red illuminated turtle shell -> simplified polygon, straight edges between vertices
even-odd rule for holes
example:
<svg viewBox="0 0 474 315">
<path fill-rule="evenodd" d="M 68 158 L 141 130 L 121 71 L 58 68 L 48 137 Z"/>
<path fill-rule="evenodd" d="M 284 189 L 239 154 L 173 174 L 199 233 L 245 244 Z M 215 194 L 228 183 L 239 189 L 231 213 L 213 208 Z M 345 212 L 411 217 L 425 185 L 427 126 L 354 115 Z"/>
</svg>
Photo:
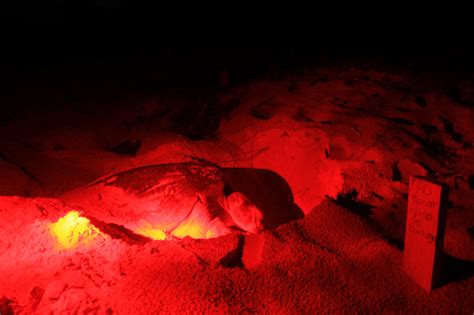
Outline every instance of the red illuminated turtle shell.
<svg viewBox="0 0 474 315">
<path fill-rule="evenodd" d="M 145 166 L 121 172 L 104 177 L 88 185 L 65 194 L 62 199 L 71 207 L 80 208 L 84 215 L 109 223 L 120 224 L 136 232 L 144 234 L 162 231 L 166 234 L 179 237 L 190 236 L 196 238 L 209 238 L 227 234 L 231 231 L 228 226 L 232 220 L 225 209 L 224 194 L 224 177 L 220 168 L 210 164 L 189 162 L 191 163 L 180 163 Z"/>
</svg>

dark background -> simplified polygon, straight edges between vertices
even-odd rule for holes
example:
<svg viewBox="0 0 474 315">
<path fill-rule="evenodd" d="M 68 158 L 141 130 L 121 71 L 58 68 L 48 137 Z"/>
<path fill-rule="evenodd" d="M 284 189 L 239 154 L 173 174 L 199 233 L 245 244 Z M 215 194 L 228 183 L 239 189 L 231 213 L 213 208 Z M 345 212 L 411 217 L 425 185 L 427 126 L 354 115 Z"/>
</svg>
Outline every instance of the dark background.
<svg viewBox="0 0 474 315">
<path fill-rule="evenodd" d="M 315 9 L 315 16 L 306 24 L 296 24 L 307 17 L 293 14 L 262 22 L 263 27 L 253 28 L 242 15 L 232 31 L 227 31 L 222 24 L 212 21 L 208 27 L 203 27 L 207 17 L 195 14 L 192 20 L 183 15 L 181 20 L 169 18 L 169 12 L 159 4 L 145 6 L 124 0 L 66 1 L 23 1 L 6 2 L 0 5 L 0 26 L 2 30 L 0 61 L 1 104 L 3 117 L 18 115 L 25 108 L 55 108 L 89 99 L 119 99 L 130 93 L 152 93 L 167 87 L 190 89 L 216 87 L 219 69 L 228 69 L 232 85 L 270 73 L 281 73 L 334 65 L 376 67 L 385 70 L 406 70 L 423 72 L 450 79 L 472 78 L 474 66 L 468 26 L 447 23 L 448 14 L 441 19 L 436 18 L 434 25 L 426 24 L 422 16 L 415 16 L 419 26 L 406 26 L 404 16 L 397 16 L 389 29 L 382 28 L 379 22 L 387 18 L 391 9 L 387 8 L 373 23 L 362 23 L 365 18 L 356 16 L 355 21 L 343 24 L 344 16 L 313 23 L 326 13 Z M 232 10 L 220 15 L 222 21 L 231 18 Z M 193 9 L 182 3 L 188 13 L 193 14 Z M 261 46 L 281 48 L 241 48 Z M 191 48 L 202 46 L 209 48 Z"/>
</svg>

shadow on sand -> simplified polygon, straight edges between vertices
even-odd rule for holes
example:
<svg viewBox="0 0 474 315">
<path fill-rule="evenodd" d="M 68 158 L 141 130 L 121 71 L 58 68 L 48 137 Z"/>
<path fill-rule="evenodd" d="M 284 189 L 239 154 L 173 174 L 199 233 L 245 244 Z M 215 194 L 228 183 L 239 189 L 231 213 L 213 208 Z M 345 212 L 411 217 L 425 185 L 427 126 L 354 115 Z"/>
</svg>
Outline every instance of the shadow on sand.
<svg viewBox="0 0 474 315">
<path fill-rule="evenodd" d="M 455 257 L 447 254 L 444 254 L 444 265 L 442 271 L 442 276 L 439 282 L 438 288 L 439 287 L 455 282 L 462 281 L 474 276 L 474 261 L 461 259 Z"/>
</svg>

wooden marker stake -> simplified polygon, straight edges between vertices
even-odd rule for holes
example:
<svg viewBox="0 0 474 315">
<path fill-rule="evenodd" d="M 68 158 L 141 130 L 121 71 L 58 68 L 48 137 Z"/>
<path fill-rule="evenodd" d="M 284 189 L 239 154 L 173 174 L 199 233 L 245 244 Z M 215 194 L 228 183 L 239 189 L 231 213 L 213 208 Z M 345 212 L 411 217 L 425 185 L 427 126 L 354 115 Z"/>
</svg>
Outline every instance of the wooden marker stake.
<svg viewBox="0 0 474 315">
<path fill-rule="evenodd" d="M 429 292 L 434 288 L 438 281 L 440 276 L 443 253 L 444 234 L 446 225 L 446 212 L 448 189 L 443 183 L 438 182 L 421 177 L 411 177 L 409 184 L 409 192 L 407 218 L 403 263 L 404 269 L 411 278 L 418 283 L 419 286 Z"/>
</svg>

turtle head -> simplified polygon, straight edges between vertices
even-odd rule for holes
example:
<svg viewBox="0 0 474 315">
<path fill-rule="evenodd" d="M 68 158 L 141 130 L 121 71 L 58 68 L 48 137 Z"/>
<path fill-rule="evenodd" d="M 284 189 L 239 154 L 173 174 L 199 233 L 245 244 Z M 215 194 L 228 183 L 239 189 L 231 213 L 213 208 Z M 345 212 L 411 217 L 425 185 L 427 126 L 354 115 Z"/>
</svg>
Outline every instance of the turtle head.
<svg viewBox="0 0 474 315">
<path fill-rule="evenodd" d="M 257 233 L 263 230 L 263 226 L 262 222 L 264 217 L 262 212 L 254 203 L 249 200 L 241 193 L 237 192 L 234 192 L 226 197 L 227 210 L 229 214 L 237 226 L 242 229 L 248 232 L 253 233 Z"/>
</svg>

